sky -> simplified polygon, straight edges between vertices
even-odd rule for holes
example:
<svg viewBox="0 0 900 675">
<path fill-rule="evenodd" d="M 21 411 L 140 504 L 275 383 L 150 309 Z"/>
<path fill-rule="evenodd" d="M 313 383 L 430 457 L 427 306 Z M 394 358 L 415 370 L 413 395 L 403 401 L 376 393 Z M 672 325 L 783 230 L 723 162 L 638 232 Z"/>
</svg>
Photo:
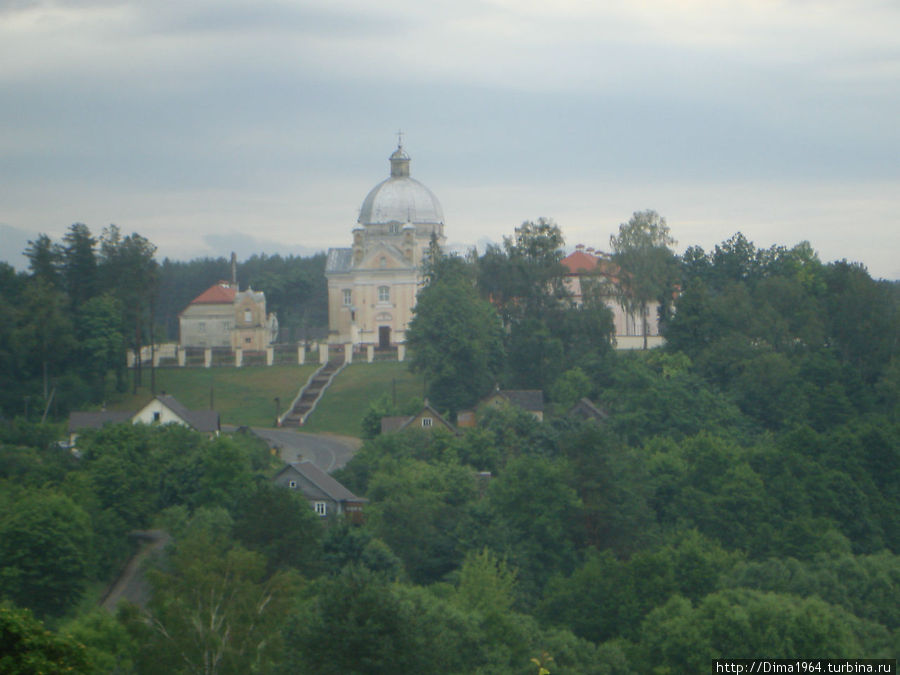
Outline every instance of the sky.
<svg viewBox="0 0 900 675">
<path fill-rule="evenodd" d="M 447 241 L 460 246 L 498 242 L 524 221 L 548 216 L 559 224 L 570 248 L 579 243 L 603 249 L 633 212 L 652 208 L 666 218 L 679 252 L 694 244 L 708 250 L 739 231 L 761 248 L 809 241 L 825 262 L 842 259 L 864 263 L 873 276 L 900 280 L 900 2 L 872 0 L 555 0 L 309 0 L 0 0 L 0 258 L 22 268 L 25 242 L 43 232 L 58 240 L 73 222 L 85 222 L 96 235 L 109 224 L 143 235 L 158 246 L 158 258 L 300 253 L 349 245 L 360 206 L 369 189 L 389 175 L 389 158 L 401 129 L 413 176 L 433 190 L 443 204 Z"/>
</svg>

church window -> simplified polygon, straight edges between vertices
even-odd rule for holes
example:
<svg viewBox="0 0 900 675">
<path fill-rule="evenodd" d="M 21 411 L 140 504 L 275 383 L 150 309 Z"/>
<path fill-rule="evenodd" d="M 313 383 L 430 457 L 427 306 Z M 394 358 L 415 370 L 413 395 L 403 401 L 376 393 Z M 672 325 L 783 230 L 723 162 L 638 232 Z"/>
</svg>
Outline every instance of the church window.
<svg viewBox="0 0 900 675">
<path fill-rule="evenodd" d="M 244 341 L 245 341 L 245 344 L 249 344 L 252 343 L 252 337 L 246 337 Z"/>
<path fill-rule="evenodd" d="M 349 289 L 343 289 L 343 305 L 347 306 L 351 305 L 352 299 L 352 291 Z"/>
<path fill-rule="evenodd" d="M 382 268 L 386 267 L 387 263 L 387 261 L 386 257 L 381 257 L 379 263 Z"/>
<path fill-rule="evenodd" d="M 379 286 L 378 289 L 378 301 L 381 303 L 385 303 L 390 301 L 390 288 L 387 286 Z"/>
<path fill-rule="evenodd" d="M 244 321 L 249 324 L 252 320 L 252 311 L 249 309 L 245 309 L 244 312 Z"/>
</svg>

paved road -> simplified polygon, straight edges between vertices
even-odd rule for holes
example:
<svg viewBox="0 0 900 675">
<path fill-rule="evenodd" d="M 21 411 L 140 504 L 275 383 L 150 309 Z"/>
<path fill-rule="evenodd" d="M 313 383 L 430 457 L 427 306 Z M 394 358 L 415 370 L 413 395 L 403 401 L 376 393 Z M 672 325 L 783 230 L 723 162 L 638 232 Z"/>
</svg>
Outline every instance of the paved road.
<svg viewBox="0 0 900 675">
<path fill-rule="evenodd" d="M 357 438 L 323 434 L 304 433 L 290 429 L 278 429 L 254 427 L 252 431 L 266 441 L 271 447 L 277 448 L 284 462 L 310 460 L 325 472 L 329 473 L 344 466 L 360 446 L 362 442 Z"/>
</svg>

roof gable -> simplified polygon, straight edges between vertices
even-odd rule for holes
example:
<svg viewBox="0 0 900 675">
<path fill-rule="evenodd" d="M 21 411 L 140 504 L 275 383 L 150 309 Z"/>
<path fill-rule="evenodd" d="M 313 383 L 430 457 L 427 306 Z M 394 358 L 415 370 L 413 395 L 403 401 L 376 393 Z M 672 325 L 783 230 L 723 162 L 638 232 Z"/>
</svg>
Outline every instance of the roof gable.
<svg viewBox="0 0 900 675">
<path fill-rule="evenodd" d="M 369 500 L 356 496 L 336 480 L 320 469 L 312 462 L 307 460 L 300 462 L 294 462 L 289 464 L 276 474 L 276 479 L 287 471 L 294 471 L 299 474 L 331 499 L 337 502 L 365 502 Z"/>
<path fill-rule="evenodd" d="M 233 304 L 235 297 L 235 289 L 221 283 L 212 286 L 192 300 L 190 305 L 203 304 Z"/>
<path fill-rule="evenodd" d="M 592 272 L 597 268 L 598 260 L 596 256 L 588 254 L 582 251 L 576 251 L 561 260 L 561 264 L 566 267 L 569 273 L 576 274 L 582 272 Z"/>
<path fill-rule="evenodd" d="M 417 414 L 410 416 L 391 416 L 381 418 L 381 429 L 382 433 L 397 431 L 408 429 L 432 429 L 435 427 L 442 427 L 454 434 L 458 433 L 456 427 L 442 416 L 440 413 L 429 404 L 425 403 L 423 407 Z M 431 419 L 431 423 L 425 424 L 424 419 Z"/>
<path fill-rule="evenodd" d="M 358 268 L 369 269 L 386 268 L 390 269 L 403 268 L 407 268 L 411 266 L 410 262 L 406 260 L 400 250 L 394 246 L 383 242 L 379 242 L 366 251 L 365 255 L 357 266 Z M 380 259 L 385 257 L 385 265 L 381 266 Z"/>
</svg>

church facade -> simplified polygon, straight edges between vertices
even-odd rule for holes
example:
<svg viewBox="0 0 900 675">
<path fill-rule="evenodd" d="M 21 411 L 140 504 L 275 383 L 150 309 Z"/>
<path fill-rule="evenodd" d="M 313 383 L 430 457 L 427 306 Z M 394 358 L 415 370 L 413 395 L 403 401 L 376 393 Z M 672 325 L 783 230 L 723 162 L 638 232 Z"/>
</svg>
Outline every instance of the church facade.
<svg viewBox="0 0 900 675">
<path fill-rule="evenodd" d="M 445 243 L 443 210 L 436 196 L 424 185 L 410 176 L 410 158 L 400 142 L 390 158 L 390 176 L 373 187 L 362 203 L 357 223 L 352 232 L 352 248 L 330 248 L 326 264 L 330 344 L 373 345 L 377 348 L 387 348 L 404 342 L 422 280 L 421 267 L 423 258 L 433 237 L 441 245 Z"/>
</svg>

